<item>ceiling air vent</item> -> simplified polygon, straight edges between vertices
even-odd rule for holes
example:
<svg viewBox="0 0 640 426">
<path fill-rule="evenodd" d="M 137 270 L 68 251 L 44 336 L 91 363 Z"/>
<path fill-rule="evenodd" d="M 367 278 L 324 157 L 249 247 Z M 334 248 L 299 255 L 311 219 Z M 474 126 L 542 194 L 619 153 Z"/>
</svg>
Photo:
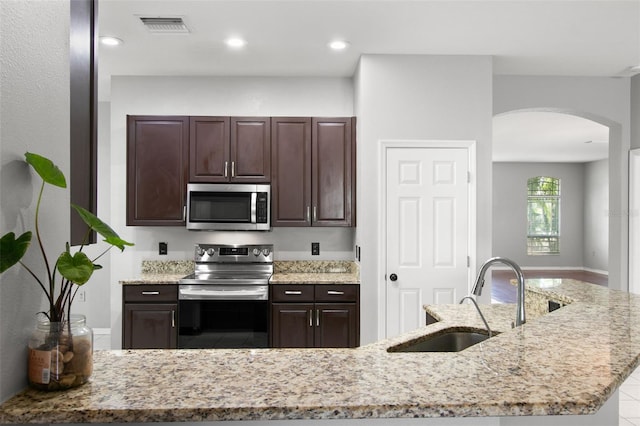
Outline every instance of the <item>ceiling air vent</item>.
<svg viewBox="0 0 640 426">
<path fill-rule="evenodd" d="M 171 33 L 190 33 L 189 28 L 185 24 L 181 17 L 140 17 L 140 19 L 146 28 L 152 33 L 164 34 Z"/>
</svg>

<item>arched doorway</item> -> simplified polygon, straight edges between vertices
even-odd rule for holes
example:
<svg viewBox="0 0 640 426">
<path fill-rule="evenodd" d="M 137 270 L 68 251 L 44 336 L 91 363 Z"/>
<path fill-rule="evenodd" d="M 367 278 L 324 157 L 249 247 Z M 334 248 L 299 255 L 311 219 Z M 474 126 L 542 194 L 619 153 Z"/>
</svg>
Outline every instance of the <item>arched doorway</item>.
<svg viewBox="0 0 640 426">
<path fill-rule="evenodd" d="M 605 151 L 605 177 L 608 181 L 605 189 L 608 193 L 607 198 L 596 203 L 587 204 L 583 206 L 586 212 L 583 226 L 585 239 L 581 244 L 586 247 L 582 253 L 575 253 L 569 264 L 563 264 L 556 259 L 555 266 L 574 267 L 578 265 L 587 269 L 608 270 L 612 288 L 627 289 L 627 266 L 628 222 L 623 214 L 628 197 L 628 187 L 620 182 L 626 182 L 628 167 L 626 160 L 626 151 L 622 151 L 622 136 L 621 125 L 605 118 L 578 111 L 555 108 L 529 108 L 504 112 L 494 116 L 494 139 L 500 135 L 502 122 L 507 118 L 521 117 L 535 118 L 546 114 L 550 117 L 561 118 L 574 125 L 574 129 L 568 128 L 562 136 L 574 144 L 578 143 L 586 148 L 587 154 L 575 152 L 573 156 L 577 162 L 603 161 L 596 156 L 589 157 L 588 152 Z M 555 150 L 539 145 L 540 151 L 557 156 L 556 160 L 565 161 L 572 155 L 570 142 Z M 524 159 L 546 163 L 544 155 L 534 155 L 523 153 Z M 586 137 L 585 129 L 600 129 L 599 137 Z M 528 258 L 522 264 L 543 265 L 545 260 Z M 496 220 L 494 213 L 494 237 L 504 223 L 503 219 Z M 494 209 L 501 208 L 498 194 L 494 191 Z M 500 241 L 494 241 L 494 255 L 500 247 Z M 504 175 L 494 176 L 494 180 L 505 181 Z M 607 234 L 606 241 L 602 241 L 603 235 L 602 226 Z M 502 155 L 500 146 L 496 146 L 497 156 Z M 588 170 L 585 176 L 588 180 L 593 170 Z M 539 127 L 544 128 L 544 121 L 540 121 Z M 522 157 L 514 161 L 525 162 Z M 593 185 L 593 182 L 585 182 L 585 185 Z M 527 232 L 524 226 L 519 232 Z M 603 172 L 600 166 L 600 181 Z M 502 156 L 502 162 L 508 157 Z M 577 257 L 581 261 L 576 263 Z M 522 139 L 527 140 L 528 135 Z"/>
</svg>

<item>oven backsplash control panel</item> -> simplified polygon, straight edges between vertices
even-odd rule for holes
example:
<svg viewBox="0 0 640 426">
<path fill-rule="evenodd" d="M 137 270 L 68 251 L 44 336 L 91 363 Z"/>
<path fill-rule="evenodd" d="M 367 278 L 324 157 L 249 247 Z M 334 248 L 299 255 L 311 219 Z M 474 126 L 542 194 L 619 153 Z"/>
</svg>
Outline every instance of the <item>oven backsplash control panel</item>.
<svg viewBox="0 0 640 426">
<path fill-rule="evenodd" d="M 207 263 L 212 262 L 235 263 L 272 263 L 274 247 L 272 244 L 246 245 L 231 245 L 209 244 L 197 244 L 195 247 L 195 254 L 194 258 L 196 262 L 203 262 Z"/>
</svg>

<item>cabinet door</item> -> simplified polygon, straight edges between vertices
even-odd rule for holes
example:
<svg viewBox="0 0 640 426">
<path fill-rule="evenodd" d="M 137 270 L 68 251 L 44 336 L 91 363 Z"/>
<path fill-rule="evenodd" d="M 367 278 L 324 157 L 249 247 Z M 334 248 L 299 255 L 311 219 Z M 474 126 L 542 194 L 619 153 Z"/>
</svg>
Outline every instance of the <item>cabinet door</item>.
<svg viewBox="0 0 640 426">
<path fill-rule="evenodd" d="M 190 117 L 190 123 L 189 182 L 228 182 L 230 174 L 230 117 Z"/>
<path fill-rule="evenodd" d="M 355 304 L 351 303 L 347 304 L 330 303 L 328 304 L 316 304 L 314 313 L 315 331 L 314 342 L 315 340 L 315 347 L 328 348 L 336 348 L 355 347 L 358 345 L 357 314 L 357 309 Z"/>
<path fill-rule="evenodd" d="M 124 305 L 123 333 L 124 349 L 173 349 L 177 347 L 177 333 L 176 322 L 177 304 L 154 304 L 128 303 Z"/>
<path fill-rule="evenodd" d="M 354 163 L 355 157 L 352 118 L 314 118 L 312 124 L 312 218 L 313 226 L 352 226 L 354 199 Z"/>
<path fill-rule="evenodd" d="M 260 183 L 271 182 L 271 144 L 270 117 L 231 117 L 231 140 L 230 149 L 231 171 L 230 178 L 231 182 Z"/>
<path fill-rule="evenodd" d="M 299 117 L 290 118 L 282 117 L 273 117 L 272 122 L 272 158 L 271 163 L 272 181 L 272 208 L 271 227 L 284 226 L 291 227 L 311 225 L 311 119 Z"/>
<path fill-rule="evenodd" d="M 314 346 L 313 307 L 315 306 L 311 303 L 272 303 L 271 308 L 271 346 L 275 348 L 308 348 Z"/>
<path fill-rule="evenodd" d="M 127 226 L 146 225 L 152 226 L 169 225 L 184 225 L 184 208 L 186 199 L 187 168 L 189 121 L 188 117 L 174 116 L 128 116 L 127 127 Z"/>
</svg>

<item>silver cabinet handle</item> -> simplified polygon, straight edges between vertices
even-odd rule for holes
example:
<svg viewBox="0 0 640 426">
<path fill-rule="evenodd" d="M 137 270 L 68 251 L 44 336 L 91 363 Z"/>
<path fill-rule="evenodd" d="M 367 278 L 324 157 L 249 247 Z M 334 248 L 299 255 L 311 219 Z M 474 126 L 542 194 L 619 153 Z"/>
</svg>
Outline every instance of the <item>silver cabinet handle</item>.
<svg viewBox="0 0 640 426">
<path fill-rule="evenodd" d="M 231 164 L 231 177 L 235 177 L 235 161 L 232 161 Z"/>
<path fill-rule="evenodd" d="M 228 163 L 229 162 L 225 161 L 224 166 L 224 176 L 225 178 L 228 177 Z"/>
<path fill-rule="evenodd" d="M 331 290 L 327 291 L 327 294 L 330 295 L 344 295 L 344 292 L 342 291 L 336 291 Z"/>
<path fill-rule="evenodd" d="M 313 222 L 317 222 L 317 206 L 313 206 Z"/>
<path fill-rule="evenodd" d="M 309 326 L 312 327 L 313 327 L 313 313 L 311 308 L 309 311 Z"/>
<path fill-rule="evenodd" d="M 301 295 L 302 293 L 302 291 L 285 291 L 285 294 L 288 295 Z"/>
<path fill-rule="evenodd" d="M 319 327 L 320 325 L 320 311 L 318 308 L 316 311 L 316 326 Z"/>
<path fill-rule="evenodd" d="M 142 295 L 158 295 L 161 293 L 158 291 L 142 291 Z"/>
<path fill-rule="evenodd" d="M 171 327 L 174 328 L 175 328 L 175 310 L 170 311 L 172 312 L 172 323 Z"/>
<path fill-rule="evenodd" d="M 310 214 L 310 206 L 307 206 L 306 217 L 306 221 L 309 222 L 311 221 Z"/>
<path fill-rule="evenodd" d="M 186 221 L 186 213 L 187 207 L 185 204 L 183 207 L 183 221 Z"/>
</svg>

